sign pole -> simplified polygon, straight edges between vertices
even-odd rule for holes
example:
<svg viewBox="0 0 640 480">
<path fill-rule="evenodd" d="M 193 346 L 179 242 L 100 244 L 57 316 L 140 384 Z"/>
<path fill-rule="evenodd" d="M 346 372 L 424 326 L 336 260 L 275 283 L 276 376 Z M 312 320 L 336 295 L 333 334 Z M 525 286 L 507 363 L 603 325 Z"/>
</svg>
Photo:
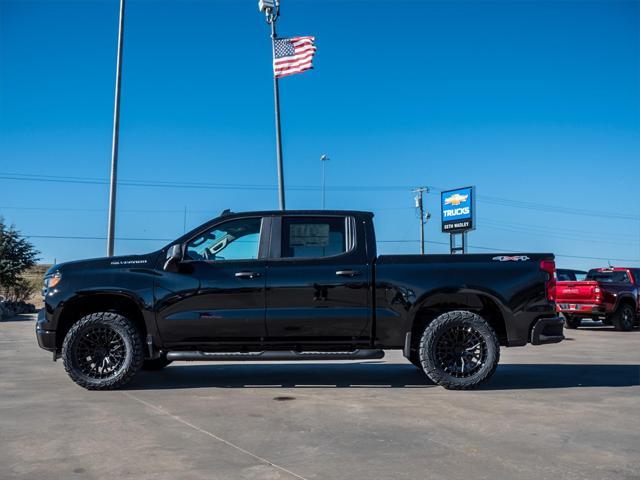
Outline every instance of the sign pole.
<svg viewBox="0 0 640 480">
<path fill-rule="evenodd" d="M 112 142 L 111 170 L 110 175 L 109 205 L 108 218 L 107 247 L 107 257 L 113 256 L 114 252 L 116 209 L 117 170 L 119 143 L 119 124 L 120 108 L 121 86 L 121 77 L 123 50 L 124 22 L 125 6 L 125 0 L 120 0 L 119 19 L 118 40 L 116 68 L 116 79 Z"/>
</svg>

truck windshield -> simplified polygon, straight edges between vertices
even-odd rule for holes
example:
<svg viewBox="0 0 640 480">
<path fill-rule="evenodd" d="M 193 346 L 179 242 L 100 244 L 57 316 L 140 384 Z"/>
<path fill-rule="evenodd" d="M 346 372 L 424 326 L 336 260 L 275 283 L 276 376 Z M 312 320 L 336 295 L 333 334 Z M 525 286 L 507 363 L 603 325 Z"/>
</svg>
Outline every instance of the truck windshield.
<svg viewBox="0 0 640 480">
<path fill-rule="evenodd" d="M 591 270 L 587 275 L 586 280 L 592 280 L 605 283 L 629 283 L 629 278 L 626 271 L 605 271 Z"/>
</svg>

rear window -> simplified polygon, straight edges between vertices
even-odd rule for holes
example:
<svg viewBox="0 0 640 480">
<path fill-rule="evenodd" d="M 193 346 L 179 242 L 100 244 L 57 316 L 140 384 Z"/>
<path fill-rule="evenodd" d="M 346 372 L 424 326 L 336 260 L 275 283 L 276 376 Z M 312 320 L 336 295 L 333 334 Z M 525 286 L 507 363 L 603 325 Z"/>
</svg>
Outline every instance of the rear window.
<svg viewBox="0 0 640 480">
<path fill-rule="evenodd" d="M 630 283 L 629 277 L 626 271 L 603 271 L 591 270 L 587 275 L 587 280 L 592 280 L 605 283 Z"/>
<path fill-rule="evenodd" d="M 558 281 L 580 281 L 584 280 L 586 276 L 586 272 L 582 271 L 565 269 L 558 269 L 556 272 L 556 276 Z"/>
</svg>

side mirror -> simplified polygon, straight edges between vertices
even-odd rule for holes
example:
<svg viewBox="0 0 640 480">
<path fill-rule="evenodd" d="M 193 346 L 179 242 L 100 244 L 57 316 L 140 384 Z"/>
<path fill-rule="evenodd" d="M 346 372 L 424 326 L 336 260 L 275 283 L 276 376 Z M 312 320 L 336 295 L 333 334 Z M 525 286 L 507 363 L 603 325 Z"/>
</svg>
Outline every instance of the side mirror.
<svg viewBox="0 0 640 480">
<path fill-rule="evenodd" d="M 167 252 L 166 260 L 163 269 L 169 272 L 178 272 L 180 264 L 182 260 L 182 249 L 181 245 L 177 244 L 172 246 L 171 246 Z"/>
</svg>

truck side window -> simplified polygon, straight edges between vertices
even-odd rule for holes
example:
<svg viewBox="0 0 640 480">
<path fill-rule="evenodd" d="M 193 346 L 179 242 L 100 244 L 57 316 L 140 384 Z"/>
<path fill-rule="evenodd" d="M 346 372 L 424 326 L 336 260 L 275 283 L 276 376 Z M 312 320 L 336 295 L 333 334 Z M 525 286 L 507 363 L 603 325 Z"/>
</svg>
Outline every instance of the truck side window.
<svg viewBox="0 0 640 480">
<path fill-rule="evenodd" d="M 192 260 L 220 261 L 225 260 L 245 260 L 258 259 L 261 223 L 261 218 L 246 218 L 225 222 L 214 227 L 188 242 L 186 250 L 186 257 Z"/>
<path fill-rule="evenodd" d="M 313 218 L 307 217 L 302 218 L 286 217 L 282 219 L 282 235 L 281 258 L 318 258 L 338 255 L 346 252 L 346 230 L 344 217 L 317 217 Z"/>
</svg>

